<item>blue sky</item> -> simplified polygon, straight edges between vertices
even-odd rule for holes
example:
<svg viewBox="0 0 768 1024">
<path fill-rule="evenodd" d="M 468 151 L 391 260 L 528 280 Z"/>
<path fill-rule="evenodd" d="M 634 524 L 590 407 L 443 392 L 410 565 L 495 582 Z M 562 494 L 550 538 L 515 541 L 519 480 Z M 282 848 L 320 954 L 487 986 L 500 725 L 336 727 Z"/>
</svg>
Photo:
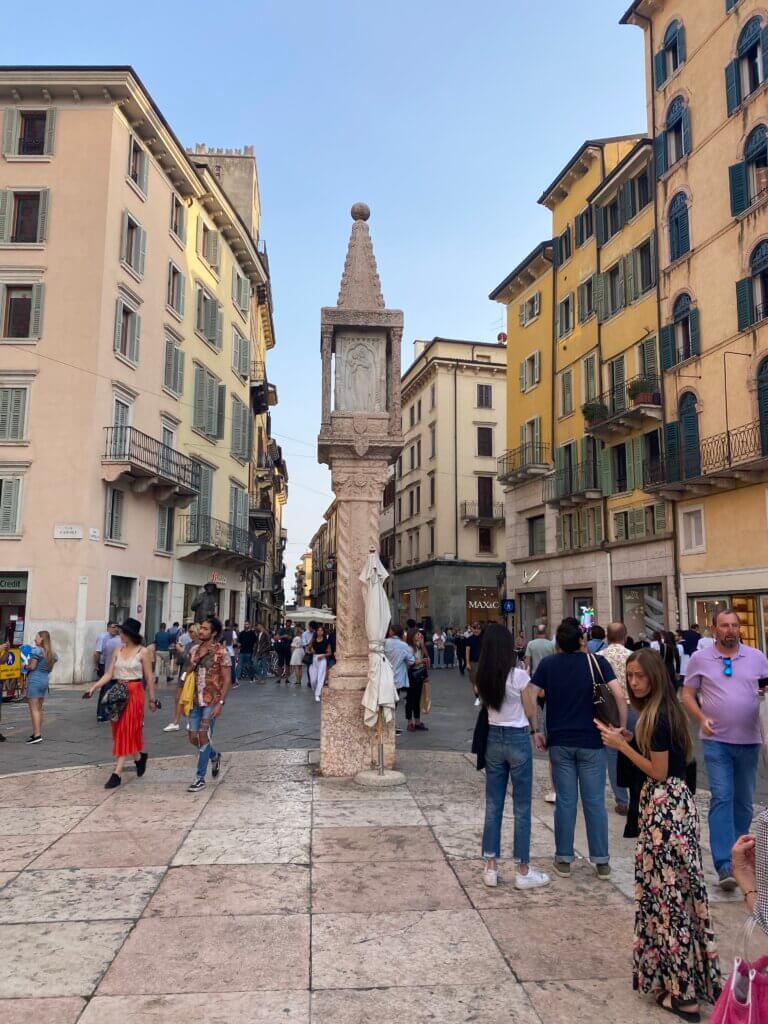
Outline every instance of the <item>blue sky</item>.
<svg viewBox="0 0 768 1024">
<path fill-rule="evenodd" d="M 642 31 L 617 24 L 628 0 L 538 0 L 477 0 L 473 3 L 434 0 L 253 2 L 226 0 L 172 4 L 135 0 L 119 12 L 100 3 L 38 0 L 33 34 L 6 33 L 0 42 L 2 64 L 132 64 L 185 145 L 256 146 L 263 211 L 262 234 L 269 248 L 276 316 L 277 348 L 270 354 L 270 374 L 281 398 L 272 425 L 287 457 L 290 475 L 288 577 L 331 498 L 329 472 L 315 461 L 320 402 L 319 308 L 335 303 L 350 225 L 349 208 L 358 199 L 371 205 L 370 225 L 386 303 L 405 310 L 403 365 L 410 363 L 413 339 L 442 336 L 492 341 L 503 326 L 503 308 L 487 300 L 488 293 L 548 231 L 549 214 L 535 199 L 585 138 L 645 130 Z"/>
</svg>

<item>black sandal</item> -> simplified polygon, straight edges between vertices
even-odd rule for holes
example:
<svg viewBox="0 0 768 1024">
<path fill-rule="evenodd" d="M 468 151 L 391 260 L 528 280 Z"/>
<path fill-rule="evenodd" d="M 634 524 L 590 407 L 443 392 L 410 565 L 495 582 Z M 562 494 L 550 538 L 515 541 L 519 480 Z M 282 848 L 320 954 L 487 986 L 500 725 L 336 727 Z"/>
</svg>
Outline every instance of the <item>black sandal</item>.
<svg viewBox="0 0 768 1024">
<path fill-rule="evenodd" d="M 674 1015 L 690 1024 L 700 1024 L 701 1018 L 699 1011 L 687 1011 L 683 1009 L 681 1001 L 669 993 L 663 992 L 656 998 L 656 1004 L 663 1010 Z M 665 1006 L 663 1000 L 670 995 L 670 1006 Z"/>
</svg>

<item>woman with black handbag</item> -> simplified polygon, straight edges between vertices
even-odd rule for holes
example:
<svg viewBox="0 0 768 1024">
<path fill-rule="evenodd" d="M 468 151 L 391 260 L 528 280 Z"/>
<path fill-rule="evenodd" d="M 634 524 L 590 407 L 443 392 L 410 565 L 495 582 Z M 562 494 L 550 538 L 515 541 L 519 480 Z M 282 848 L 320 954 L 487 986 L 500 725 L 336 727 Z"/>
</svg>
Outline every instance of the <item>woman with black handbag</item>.
<svg viewBox="0 0 768 1024">
<path fill-rule="evenodd" d="M 417 629 L 409 629 L 407 636 L 407 641 L 414 655 L 414 663 L 408 667 L 408 674 L 409 684 L 406 694 L 406 707 L 405 712 L 407 723 L 407 731 L 428 731 L 426 726 L 421 720 L 421 703 L 423 687 L 428 678 L 428 672 L 430 663 L 422 631 Z"/>
<path fill-rule="evenodd" d="M 721 978 L 703 872 L 698 811 L 685 777 L 694 754 L 688 722 L 674 691 L 669 685 L 668 669 L 659 653 L 645 649 L 632 653 L 626 664 L 626 679 L 631 704 L 639 714 L 633 735 L 595 720 L 605 746 L 619 751 L 646 776 L 640 795 L 638 838 L 635 859 L 636 906 L 633 979 L 634 990 L 656 995 L 657 1004 L 665 1011 L 693 1024 L 700 1020 L 699 1001 L 714 1002 L 720 992 Z"/>
<path fill-rule="evenodd" d="M 111 722 L 113 741 L 113 755 L 116 759 L 113 772 L 105 785 L 108 790 L 121 785 L 121 774 L 126 757 L 131 756 L 135 760 L 137 776 L 144 776 L 149 755 L 143 751 L 143 734 L 145 686 L 149 692 L 149 705 L 152 712 L 156 711 L 155 690 L 155 681 L 152 669 L 152 660 L 147 648 L 142 645 L 141 624 L 133 618 L 128 618 L 119 629 L 123 645 L 116 650 L 104 675 L 93 684 L 87 694 L 91 697 L 96 689 L 112 679 L 116 683 L 109 691 L 105 699 L 106 710 Z"/>
</svg>

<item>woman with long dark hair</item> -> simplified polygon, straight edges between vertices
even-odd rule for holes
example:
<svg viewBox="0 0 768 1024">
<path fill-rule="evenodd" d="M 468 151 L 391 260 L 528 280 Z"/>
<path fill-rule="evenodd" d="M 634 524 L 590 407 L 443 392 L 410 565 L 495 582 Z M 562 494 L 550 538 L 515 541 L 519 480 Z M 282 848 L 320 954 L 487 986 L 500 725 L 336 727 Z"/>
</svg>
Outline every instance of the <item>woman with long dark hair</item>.
<svg viewBox="0 0 768 1024">
<path fill-rule="evenodd" d="M 421 721 L 421 702 L 423 687 L 428 678 L 430 663 L 423 632 L 416 628 L 410 628 L 407 633 L 407 642 L 413 652 L 414 662 L 408 666 L 408 688 L 406 692 L 406 705 L 405 712 L 407 724 L 407 731 L 428 731 L 428 727 Z"/>
<path fill-rule="evenodd" d="M 648 648 L 634 652 L 626 662 L 626 678 L 630 702 L 638 714 L 634 734 L 595 722 L 607 747 L 620 751 L 647 776 L 640 795 L 639 833 L 635 857 L 635 885 L 636 899 L 633 986 L 636 991 L 656 994 L 658 1006 L 686 1021 L 700 1021 L 699 1001 L 715 1002 L 721 986 L 719 962 L 715 946 L 701 856 L 697 807 L 685 780 L 687 764 L 692 760 L 693 750 L 687 719 L 670 683 L 667 668 L 660 654 Z"/>
<path fill-rule="evenodd" d="M 536 697 L 527 672 L 516 666 L 517 658 L 515 643 L 509 631 L 501 625 L 491 624 L 485 631 L 477 672 L 477 686 L 480 698 L 488 714 L 489 729 L 485 758 L 486 782 L 486 810 L 481 852 L 485 861 L 483 880 L 487 886 L 496 886 L 498 882 L 498 860 L 501 856 L 500 843 L 505 800 L 509 779 L 512 784 L 514 827 L 513 855 L 516 862 L 515 888 L 523 890 L 549 884 L 549 876 L 530 864 L 530 848 L 533 763 L 531 744 L 531 731 L 541 750 L 544 742 L 536 730 Z"/>
<path fill-rule="evenodd" d="M 679 688 L 679 677 L 681 662 L 676 640 L 673 634 L 669 631 L 665 631 L 660 634 L 659 647 L 659 653 L 664 662 L 669 679 L 675 689 Z"/>
</svg>

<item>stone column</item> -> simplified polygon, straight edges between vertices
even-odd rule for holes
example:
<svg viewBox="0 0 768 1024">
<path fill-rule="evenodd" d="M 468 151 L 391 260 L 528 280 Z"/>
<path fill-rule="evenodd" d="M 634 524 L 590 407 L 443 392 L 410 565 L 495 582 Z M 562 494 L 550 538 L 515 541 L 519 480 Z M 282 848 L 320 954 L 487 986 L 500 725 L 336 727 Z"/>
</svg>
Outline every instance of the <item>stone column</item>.
<svg viewBox="0 0 768 1024">
<path fill-rule="evenodd" d="M 370 549 L 378 551 L 380 503 L 387 476 L 387 461 L 338 457 L 331 462 L 332 486 L 337 502 L 337 547 L 336 554 L 337 606 L 336 636 L 337 644 L 337 662 L 323 691 L 320 764 L 322 774 L 329 776 L 349 776 L 370 767 L 378 757 L 376 733 L 364 725 L 361 705 L 363 693 L 367 684 L 368 652 L 363 589 L 358 578 Z M 394 762 L 394 722 L 385 728 L 385 765 L 390 768 Z"/>
</svg>

